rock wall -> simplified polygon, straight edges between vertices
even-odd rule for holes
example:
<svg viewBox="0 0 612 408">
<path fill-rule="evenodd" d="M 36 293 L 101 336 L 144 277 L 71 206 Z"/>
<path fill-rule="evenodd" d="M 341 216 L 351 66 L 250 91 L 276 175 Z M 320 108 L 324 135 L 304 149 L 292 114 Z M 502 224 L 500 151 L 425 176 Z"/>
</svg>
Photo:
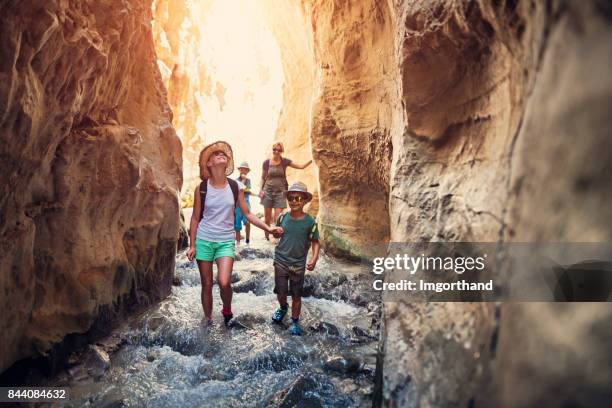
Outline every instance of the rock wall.
<svg viewBox="0 0 612 408">
<path fill-rule="evenodd" d="M 610 7 L 603 1 L 426 1 L 303 1 L 302 10 L 310 19 L 314 46 L 315 76 L 310 135 L 313 156 L 318 166 L 321 228 L 327 250 L 348 255 L 360 255 L 366 242 L 461 241 L 487 242 L 532 241 L 610 241 L 611 158 L 609 113 L 612 102 L 612 84 L 606 71 L 610 65 Z M 609 361 L 610 353 L 604 346 L 611 333 L 602 328 L 611 316 L 605 305 L 502 305 L 458 303 L 409 304 L 400 302 L 385 306 L 385 323 L 382 402 L 390 406 L 558 406 L 564 404 L 596 405 L 609 397 L 610 369 L 600 361 Z M 588 339 L 591 350 L 580 349 L 578 339 Z M 588 367 L 579 367 L 580 359 L 589 361 Z M 581 391 L 575 388 L 581 374 Z"/>
<path fill-rule="evenodd" d="M 390 199 L 391 237 L 392 241 L 474 241 L 478 242 L 583 241 L 611 241 L 610 195 L 611 159 L 609 113 L 612 102 L 612 82 L 606 72 L 611 63 L 610 8 L 601 2 L 452 2 L 415 2 L 394 2 L 396 50 L 402 97 L 403 132 L 394 133 Z M 609 361 L 610 351 L 603 345 L 612 333 L 602 329 L 612 317 L 606 305 L 505 304 L 496 311 L 490 304 L 432 304 L 412 305 L 401 303 L 386 306 L 385 371 L 384 400 L 392 406 L 601 406 L 608 399 L 611 369 L 600 361 Z"/>
<path fill-rule="evenodd" d="M 310 4 L 314 44 L 314 55 L 317 69 L 310 135 L 313 155 L 318 168 L 320 205 L 318 222 L 324 238 L 323 242 L 328 251 L 353 256 L 361 254 L 364 244 L 389 240 L 388 212 L 389 172 L 391 161 L 391 130 L 394 106 L 397 101 L 397 93 L 394 87 L 395 73 L 392 24 L 390 10 L 384 2 L 376 1 L 314 1 Z"/>
<path fill-rule="evenodd" d="M 157 66 L 152 39 L 150 2 L 135 0 L 105 0 L 93 2 L 69 1 L 7 1 L 0 4 L 0 190 L 0 311 L 0 372 L 19 359 L 45 352 L 69 333 L 82 333 L 123 313 L 161 299 L 170 293 L 179 223 L 178 192 L 181 186 L 181 145 L 170 123 L 171 115 Z"/>
</svg>

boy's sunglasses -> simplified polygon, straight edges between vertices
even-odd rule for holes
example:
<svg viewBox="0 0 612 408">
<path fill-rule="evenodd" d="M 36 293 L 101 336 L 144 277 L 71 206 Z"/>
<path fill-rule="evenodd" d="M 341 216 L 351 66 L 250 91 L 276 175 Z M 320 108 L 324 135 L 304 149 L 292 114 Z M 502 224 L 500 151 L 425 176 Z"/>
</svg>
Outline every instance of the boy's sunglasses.
<svg viewBox="0 0 612 408">
<path fill-rule="evenodd" d="M 294 201 L 300 203 L 305 199 L 303 196 L 299 195 L 290 195 L 286 197 L 289 202 L 293 202 Z"/>
<path fill-rule="evenodd" d="M 281 153 L 282 151 L 282 150 L 275 148 L 272 149 L 274 153 Z"/>
<path fill-rule="evenodd" d="M 214 157 L 215 156 L 219 156 L 222 155 L 227 157 L 226 153 L 222 151 L 217 151 L 213 152 Z"/>
</svg>

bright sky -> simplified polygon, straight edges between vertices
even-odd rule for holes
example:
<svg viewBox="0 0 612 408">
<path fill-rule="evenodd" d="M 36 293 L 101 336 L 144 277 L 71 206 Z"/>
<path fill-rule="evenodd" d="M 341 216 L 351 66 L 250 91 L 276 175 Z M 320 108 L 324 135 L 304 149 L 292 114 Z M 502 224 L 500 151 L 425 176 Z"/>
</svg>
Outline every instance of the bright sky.
<svg viewBox="0 0 612 408">
<path fill-rule="evenodd" d="M 271 149 L 283 100 L 282 89 L 284 78 L 279 47 L 254 2 L 249 0 L 215 0 L 206 14 L 205 18 L 198 27 L 201 37 L 199 57 L 209 76 L 221 86 L 215 84 L 211 95 L 202 94 L 196 95 L 202 114 L 197 124 L 198 133 L 204 135 L 206 143 L 218 140 L 225 140 L 233 146 L 236 167 L 243 161 L 247 161 L 252 170 L 249 176 L 253 182 L 254 190 L 258 191 L 258 181 L 261 176 L 261 165 Z M 237 169 L 234 176 L 238 175 Z"/>
</svg>

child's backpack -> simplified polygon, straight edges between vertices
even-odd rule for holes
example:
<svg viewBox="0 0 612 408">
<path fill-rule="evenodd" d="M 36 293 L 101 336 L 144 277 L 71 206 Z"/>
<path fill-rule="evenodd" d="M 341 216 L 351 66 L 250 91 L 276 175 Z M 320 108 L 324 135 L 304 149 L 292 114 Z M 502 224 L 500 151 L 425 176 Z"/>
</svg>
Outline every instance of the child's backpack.
<svg viewBox="0 0 612 408">
<path fill-rule="evenodd" d="M 200 184 L 201 207 L 200 220 L 203 218 L 205 204 L 205 200 L 207 192 L 207 179 Z M 236 207 L 238 198 L 239 189 L 237 181 L 233 180 L 234 179 L 227 178 L 229 184 L 234 198 L 234 207 Z"/>
<path fill-rule="evenodd" d="M 317 230 L 317 226 L 316 219 L 313 221 L 315 221 L 309 232 L 308 237 L 309 240 L 311 240 Z M 276 225 L 282 227 L 283 220 L 285 219 L 288 214 L 287 212 L 282 212 L 279 216 L 278 220 Z"/>
</svg>

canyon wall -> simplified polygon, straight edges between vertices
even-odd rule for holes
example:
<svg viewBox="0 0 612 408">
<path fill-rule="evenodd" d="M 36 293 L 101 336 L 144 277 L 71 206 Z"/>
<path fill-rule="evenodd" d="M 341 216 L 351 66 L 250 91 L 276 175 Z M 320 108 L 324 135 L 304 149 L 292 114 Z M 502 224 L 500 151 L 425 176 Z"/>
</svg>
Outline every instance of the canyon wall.
<svg viewBox="0 0 612 408">
<path fill-rule="evenodd" d="M 608 73 L 612 55 L 610 9 L 602 2 L 549 2 L 437 1 L 416 3 L 396 1 L 392 4 L 396 18 L 396 49 L 405 122 L 404 130 L 393 135 L 390 206 L 391 241 L 560 242 L 610 241 L 612 231 L 610 178 L 612 174 L 609 114 L 612 103 L 612 82 Z M 605 362 L 612 356 L 605 344 L 612 315 L 607 304 L 504 304 L 497 310 L 490 304 L 445 303 L 413 304 L 399 303 L 387 305 L 383 396 L 391 406 L 600 406 L 610 395 L 611 371 Z"/>
<path fill-rule="evenodd" d="M 179 224 L 178 192 L 182 182 L 181 144 L 170 123 L 171 115 L 157 66 L 152 39 L 150 2 L 135 0 L 106 0 L 93 2 L 69 1 L 7 1 L 0 5 L 0 182 L 0 291 L 2 295 L 0 307 L 0 372 L 18 359 L 46 352 L 69 333 L 80 333 L 106 325 L 122 314 L 159 300 L 170 294 Z"/>
<path fill-rule="evenodd" d="M 389 239 L 388 206 L 389 180 L 391 157 L 391 129 L 397 96 L 394 86 L 395 70 L 392 23 L 390 11 L 386 4 L 379 1 L 320 1 L 306 2 L 310 6 L 316 65 L 316 77 L 310 136 L 313 156 L 318 167 L 320 207 L 318 220 L 325 248 L 330 252 L 357 257 L 369 243 L 385 241 Z"/>
<path fill-rule="evenodd" d="M 303 1 L 302 5 L 311 22 L 314 43 L 315 75 L 310 141 L 319 176 L 321 229 L 327 250 L 346 255 L 361 255 L 367 242 L 471 241 L 476 242 L 583 241 L 611 241 L 611 160 L 609 115 L 612 91 L 610 76 L 610 7 L 602 1 L 426 1 Z M 609 397 L 610 368 L 605 366 L 611 355 L 604 345 L 610 331 L 603 328 L 612 317 L 606 305 L 505 304 L 500 307 L 485 303 L 394 303 L 385 304 L 385 315 L 382 402 L 390 406 L 556 406 L 566 403 L 596 405 Z M 589 338 L 588 350 L 579 347 L 580 340 Z"/>
</svg>

